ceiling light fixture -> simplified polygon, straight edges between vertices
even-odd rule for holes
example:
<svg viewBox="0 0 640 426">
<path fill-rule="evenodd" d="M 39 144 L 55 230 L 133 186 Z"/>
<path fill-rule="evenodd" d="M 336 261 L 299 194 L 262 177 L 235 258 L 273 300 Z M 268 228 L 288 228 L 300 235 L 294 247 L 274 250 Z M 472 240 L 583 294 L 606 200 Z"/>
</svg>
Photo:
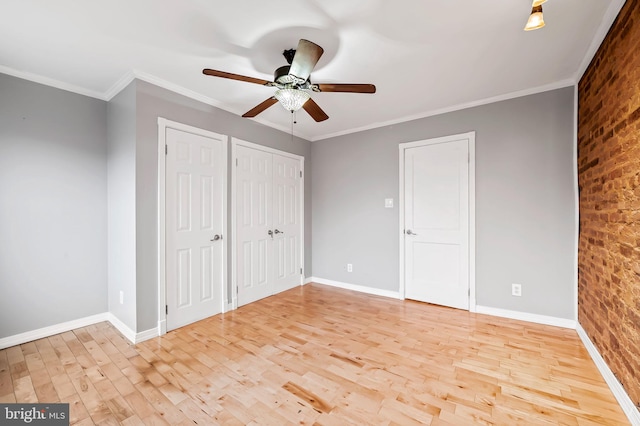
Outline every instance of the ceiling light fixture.
<svg viewBox="0 0 640 426">
<path fill-rule="evenodd" d="M 543 17 L 543 13 L 541 4 L 547 0 L 536 0 L 533 4 L 531 14 L 524 29 L 525 31 L 529 31 L 541 28 L 545 26 Z M 536 5 L 536 2 L 540 4 Z"/>
<path fill-rule="evenodd" d="M 544 2 L 545 4 L 547 0 L 533 0 L 533 1 L 532 7 L 541 6 Z"/>
<path fill-rule="evenodd" d="M 311 96 L 307 91 L 298 89 L 288 88 L 284 88 L 276 91 L 274 96 L 280 103 L 287 110 L 292 112 L 297 111 L 309 100 Z"/>
</svg>

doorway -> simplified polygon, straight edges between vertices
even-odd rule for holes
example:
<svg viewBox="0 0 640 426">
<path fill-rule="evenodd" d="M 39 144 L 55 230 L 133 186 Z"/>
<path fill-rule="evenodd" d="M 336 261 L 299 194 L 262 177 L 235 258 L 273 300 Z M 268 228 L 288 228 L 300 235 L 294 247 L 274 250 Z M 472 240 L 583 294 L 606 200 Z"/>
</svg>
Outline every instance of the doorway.
<svg viewBox="0 0 640 426">
<path fill-rule="evenodd" d="M 400 245 L 401 294 L 410 299 L 467 310 L 475 311 L 475 132 L 408 143 L 400 144 L 400 226 L 401 230 Z"/>
<path fill-rule="evenodd" d="M 224 309 L 226 274 L 226 211 L 227 137 L 222 135 L 160 118 L 159 123 L 159 230 L 159 322 L 160 334 L 220 313 Z"/>
</svg>

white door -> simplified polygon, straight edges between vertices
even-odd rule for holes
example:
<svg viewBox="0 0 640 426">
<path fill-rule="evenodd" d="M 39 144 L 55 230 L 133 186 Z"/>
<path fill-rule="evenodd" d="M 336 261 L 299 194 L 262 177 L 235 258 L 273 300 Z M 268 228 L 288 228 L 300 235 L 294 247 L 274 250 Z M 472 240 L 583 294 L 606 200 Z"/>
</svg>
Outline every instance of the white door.
<svg viewBox="0 0 640 426">
<path fill-rule="evenodd" d="M 273 237 L 272 220 L 272 154 L 237 145 L 236 154 L 237 161 L 236 172 L 236 211 L 237 287 L 238 307 L 268 296 L 274 293 L 272 244 Z"/>
<path fill-rule="evenodd" d="M 404 221 L 405 227 L 405 297 L 421 301 L 463 309 L 469 309 L 469 138 L 450 140 L 443 138 L 431 143 L 426 141 L 424 145 L 406 148 L 404 161 L 405 167 L 404 183 L 405 215 Z"/>
<path fill-rule="evenodd" d="M 303 212 L 302 191 L 302 159 L 290 156 L 282 155 L 262 149 L 236 144 L 235 194 L 236 242 L 235 258 L 236 258 L 237 305 L 241 306 L 302 284 L 302 216 Z"/>
<path fill-rule="evenodd" d="M 226 161 L 223 148 L 225 142 L 221 135 L 219 139 L 206 137 L 167 127 L 166 134 L 167 153 L 166 158 L 166 274 L 167 328 L 171 330 L 222 312 L 223 258 L 223 217 L 224 177 Z"/>
<path fill-rule="evenodd" d="M 273 154 L 273 214 L 272 226 L 274 234 L 273 244 L 274 270 L 274 286 L 277 293 L 300 285 L 301 275 L 301 261 L 300 257 L 301 249 L 300 244 L 301 240 L 300 161 L 293 158 Z"/>
</svg>

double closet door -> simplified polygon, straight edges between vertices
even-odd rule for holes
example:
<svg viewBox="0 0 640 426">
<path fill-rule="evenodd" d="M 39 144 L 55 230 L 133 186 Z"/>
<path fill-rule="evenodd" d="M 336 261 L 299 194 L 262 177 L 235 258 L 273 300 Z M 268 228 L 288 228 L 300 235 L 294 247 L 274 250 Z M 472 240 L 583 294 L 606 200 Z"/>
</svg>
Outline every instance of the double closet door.
<svg viewBox="0 0 640 426">
<path fill-rule="evenodd" d="M 302 188 L 302 157 L 276 153 L 270 150 L 262 150 L 253 145 L 249 146 L 237 142 L 236 149 L 235 199 L 236 207 L 236 266 L 237 306 L 241 306 L 302 284 L 302 223 L 303 211 Z"/>
</svg>

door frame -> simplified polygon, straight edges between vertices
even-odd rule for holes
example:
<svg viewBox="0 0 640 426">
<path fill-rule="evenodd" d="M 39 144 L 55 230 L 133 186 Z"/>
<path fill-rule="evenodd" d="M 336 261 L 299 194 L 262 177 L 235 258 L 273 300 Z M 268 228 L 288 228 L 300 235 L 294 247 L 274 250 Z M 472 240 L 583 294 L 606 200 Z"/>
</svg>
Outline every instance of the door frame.
<svg viewBox="0 0 640 426">
<path fill-rule="evenodd" d="M 222 232 L 224 237 L 227 230 L 227 208 L 228 188 L 227 183 L 228 163 L 227 154 L 228 136 L 158 117 L 158 248 L 157 258 L 158 264 L 158 334 L 163 335 L 167 333 L 166 314 L 166 196 L 166 130 L 169 128 L 209 138 L 222 139 L 222 149 L 223 162 L 222 179 L 223 192 L 222 221 Z M 221 297 L 222 303 L 221 312 L 225 312 L 227 296 L 227 244 L 223 238 L 222 281 Z"/>
<path fill-rule="evenodd" d="M 237 161 L 237 147 L 238 145 L 272 154 L 275 154 L 295 159 L 300 162 L 301 179 L 300 186 L 300 225 L 301 229 L 300 242 L 300 261 L 302 272 L 300 279 L 300 286 L 304 285 L 304 273 L 305 269 L 304 260 L 304 233 L 305 227 L 304 220 L 305 214 L 304 207 L 305 203 L 304 198 L 304 185 L 305 181 L 304 162 L 305 158 L 302 156 L 257 144 L 233 137 L 231 137 L 231 227 L 230 233 L 231 243 L 231 273 L 230 288 L 232 297 L 231 302 L 231 309 L 238 309 L 237 291 L 233 291 L 234 286 L 237 286 L 237 263 L 236 222 L 236 198 L 237 168 L 235 164 Z"/>
<path fill-rule="evenodd" d="M 469 206 L 469 305 L 469 312 L 476 312 L 476 293 L 475 234 L 476 234 L 475 223 L 475 131 L 436 138 L 433 138 L 399 144 L 399 263 L 399 295 L 405 300 L 405 237 L 404 233 L 405 229 L 405 198 L 404 194 L 405 186 L 405 152 L 407 149 L 429 145 L 456 141 L 463 139 L 467 139 L 469 156 L 468 166 L 469 178 L 468 186 Z"/>
</svg>

